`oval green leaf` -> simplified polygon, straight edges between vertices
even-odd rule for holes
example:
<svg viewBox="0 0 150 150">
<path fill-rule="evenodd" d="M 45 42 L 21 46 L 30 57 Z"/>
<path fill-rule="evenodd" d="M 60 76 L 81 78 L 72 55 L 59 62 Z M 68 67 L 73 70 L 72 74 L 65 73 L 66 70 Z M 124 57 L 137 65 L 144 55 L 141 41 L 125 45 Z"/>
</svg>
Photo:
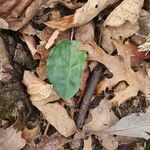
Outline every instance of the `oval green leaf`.
<svg viewBox="0 0 150 150">
<path fill-rule="evenodd" d="M 81 43 L 77 41 L 70 41 L 64 40 L 60 42 L 59 42 L 50 52 L 47 64 L 48 72 L 48 77 L 49 81 L 53 84 L 55 90 L 62 99 L 66 100 L 71 98 L 76 94 L 79 89 L 81 81 L 82 75 L 82 73 L 86 66 L 86 60 L 87 56 L 86 52 L 78 50 Z"/>
</svg>

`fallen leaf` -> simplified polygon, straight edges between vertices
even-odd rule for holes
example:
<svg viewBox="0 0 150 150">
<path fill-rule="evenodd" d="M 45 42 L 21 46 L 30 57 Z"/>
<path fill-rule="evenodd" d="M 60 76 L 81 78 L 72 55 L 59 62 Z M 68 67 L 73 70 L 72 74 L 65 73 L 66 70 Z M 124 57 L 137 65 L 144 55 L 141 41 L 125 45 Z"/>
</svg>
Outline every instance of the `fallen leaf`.
<svg viewBox="0 0 150 150">
<path fill-rule="evenodd" d="M 99 140 L 104 148 L 107 150 L 116 150 L 117 149 L 119 144 L 114 136 L 113 136 L 106 134 L 100 134 L 99 136 Z"/>
<path fill-rule="evenodd" d="M 83 150 L 92 150 L 92 138 L 91 137 L 92 136 L 88 137 L 89 138 L 84 140 L 84 145 Z"/>
<path fill-rule="evenodd" d="M 95 16 L 96 16 L 105 8 L 109 5 L 113 4 L 114 3 L 118 1 L 116 0 L 88 0 L 86 4 L 82 7 L 76 10 L 77 11 L 73 14 L 75 15 L 66 16 L 62 18 L 59 20 L 49 21 L 45 23 L 48 27 L 55 29 L 57 29 L 61 31 L 63 31 L 69 28 L 73 27 L 77 27 L 85 24 L 92 20 Z"/>
<path fill-rule="evenodd" d="M 3 150 L 10 150 L 8 149 L 15 150 L 19 150 L 23 148 L 26 144 L 26 142 L 21 136 L 21 131 L 18 131 L 11 126 L 9 127 L 8 128 L 4 130 L 3 128 L 0 128 L 0 146 L 1 144 L 0 149 Z"/>
<path fill-rule="evenodd" d="M 33 105 L 39 109 L 48 122 L 56 128 L 56 130 L 66 137 L 70 136 L 75 133 L 76 129 L 76 126 L 74 120 L 71 119 L 68 114 L 65 108 L 63 107 L 58 103 L 48 103 L 51 102 L 55 101 L 59 98 L 55 92 L 55 91 L 52 90 L 52 85 L 46 83 L 42 81 L 38 78 L 31 72 L 29 71 L 25 71 L 23 79 L 23 83 L 27 86 L 27 91 L 30 95 L 30 100 L 31 100 Z"/>
<path fill-rule="evenodd" d="M 37 130 L 38 132 L 38 127 L 36 127 L 32 129 L 25 128 L 22 132 L 22 136 L 25 140 L 30 142 L 30 141 L 35 139 L 36 138 Z"/>
<path fill-rule="evenodd" d="M 37 146 L 38 150 L 60 150 L 63 146 L 64 145 L 69 141 L 69 140 L 64 137 L 57 132 L 52 135 L 46 140 L 44 140 L 37 144 Z"/>
<path fill-rule="evenodd" d="M 150 121 L 149 123 L 150 117 L 150 111 L 148 107 L 148 111 L 147 109 L 146 113 L 134 114 L 132 114 L 123 118 L 115 125 L 106 130 L 107 133 L 109 134 L 125 136 L 134 137 L 143 138 L 147 140 L 150 138 L 150 134 L 149 136 L 150 130 Z"/>
<path fill-rule="evenodd" d="M 123 57 L 118 57 L 112 56 L 104 52 L 104 50 L 99 47 L 94 43 L 91 43 L 91 45 L 87 50 L 89 53 L 89 59 L 92 60 L 98 61 L 104 64 L 109 70 L 109 71 L 113 73 L 113 77 L 109 79 L 105 78 L 101 83 L 100 81 L 100 86 L 98 86 L 98 93 L 99 93 L 107 88 L 106 87 L 110 88 L 110 89 L 114 86 L 119 82 L 122 81 L 126 81 L 128 84 L 129 85 L 125 90 L 115 93 L 115 97 L 109 101 L 115 105 L 119 105 L 126 100 L 132 97 L 135 97 L 139 91 L 141 91 L 146 95 L 148 94 L 145 91 L 150 88 L 145 87 L 145 84 L 150 82 L 145 75 L 142 79 L 141 76 L 140 76 L 131 69 L 130 59 L 130 55 L 127 50 L 128 48 L 128 47 L 120 42 L 114 40 L 113 42 L 118 51 L 118 54 Z"/>
<path fill-rule="evenodd" d="M 64 40 L 60 42 L 51 50 L 47 64 L 48 74 L 48 78 L 53 85 L 55 89 L 59 96 L 65 100 L 72 98 L 77 92 L 79 90 L 81 82 L 82 73 L 86 66 L 86 53 L 82 51 L 79 51 L 80 42 L 76 41 L 70 41 Z M 74 75 L 75 73 L 75 77 Z"/>
<path fill-rule="evenodd" d="M 128 0 L 124 0 L 120 5 L 113 10 L 107 18 L 104 23 L 104 27 L 102 29 L 102 46 L 108 53 L 112 53 L 115 49 L 112 44 L 111 39 L 111 38 L 119 40 L 120 38 L 123 40 L 129 37 L 139 30 L 138 22 L 138 18 L 142 7 L 143 5 L 144 0 L 134 0 L 132 1 Z"/>
<path fill-rule="evenodd" d="M 1 22 L 0 25 L 1 25 L 0 28 L 5 29 L 10 29 L 15 31 L 19 29 L 29 22 L 32 18 L 37 12 L 40 8 L 46 1 L 47 0 L 27 0 L 23 1 L 11 0 L 13 1 L 6 0 L 5 2 L 4 0 L 0 6 L 0 17 L 1 15 L 0 22 Z"/>
<path fill-rule="evenodd" d="M 44 82 L 34 75 L 34 73 L 29 71 L 25 71 L 24 73 L 23 82 L 27 87 L 27 91 L 30 95 L 30 100 L 31 98 L 32 103 L 39 103 L 40 105 L 44 104 L 43 105 L 49 102 L 51 102 L 55 101 L 60 98 L 58 97 L 56 93 L 53 98 L 51 95 L 52 90 L 53 92 L 53 86 L 49 84 Z"/>
<path fill-rule="evenodd" d="M 104 131 L 110 127 L 111 126 L 115 124 L 118 120 L 118 119 L 115 115 L 111 109 L 111 108 L 108 104 L 106 100 L 102 100 L 98 106 L 92 110 L 91 109 L 90 114 L 92 119 L 88 123 L 84 125 L 84 130 L 87 130 L 97 135 L 98 137 L 98 138 L 103 146 L 104 147 L 109 150 L 114 150 L 118 147 L 118 143 L 114 137 L 104 133 Z"/>
<path fill-rule="evenodd" d="M 83 43 L 85 43 L 93 41 L 94 39 L 95 34 L 94 33 L 94 23 L 92 22 L 90 22 L 86 24 L 76 28 L 75 31 L 75 39 Z"/>
<path fill-rule="evenodd" d="M 117 118 L 111 110 L 110 108 L 111 108 L 108 104 L 106 100 L 102 100 L 98 106 L 90 111 L 91 117 L 92 117 L 91 121 L 90 121 L 84 125 L 84 129 L 91 131 L 95 133 L 97 133 L 107 129 L 108 128 L 113 124 L 117 122 L 118 120 Z"/>
</svg>

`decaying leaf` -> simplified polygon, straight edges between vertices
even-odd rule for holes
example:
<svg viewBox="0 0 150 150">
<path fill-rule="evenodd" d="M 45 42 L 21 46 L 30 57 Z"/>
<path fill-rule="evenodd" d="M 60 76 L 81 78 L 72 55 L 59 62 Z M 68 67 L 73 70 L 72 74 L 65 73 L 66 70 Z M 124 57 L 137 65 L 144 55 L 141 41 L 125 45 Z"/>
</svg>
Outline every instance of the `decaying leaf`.
<svg viewBox="0 0 150 150">
<path fill-rule="evenodd" d="M 54 88 L 60 97 L 64 99 L 65 100 L 72 98 L 77 92 L 79 90 L 81 82 L 82 73 L 86 66 L 86 58 L 87 56 L 85 52 L 81 51 L 80 50 L 80 42 L 76 41 L 70 41 L 64 40 L 60 42 L 52 49 L 48 59 L 47 65 L 48 73 L 48 77 L 50 81 L 53 84 Z"/>
<path fill-rule="evenodd" d="M 110 127 L 115 124 L 118 120 L 118 119 L 115 115 L 111 109 L 111 108 L 108 104 L 106 100 L 102 100 L 98 106 L 92 110 L 90 112 L 92 119 L 88 123 L 84 125 L 84 129 L 89 131 L 97 135 L 98 136 L 100 141 L 103 146 L 104 147 L 109 150 L 114 150 L 118 147 L 118 143 L 115 139 L 114 137 L 104 133 L 103 132 Z"/>
<path fill-rule="evenodd" d="M 30 99 L 31 99 L 33 105 L 39 109 L 48 122 L 52 125 L 62 134 L 66 137 L 70 136 L 71 135 L 76 132 L 76 127 L 75 123 L 69 116 L 67 112 L 64 107 L 63 107 L 58 103 L 49 103 L 47 102 L 52 102 L 58 100 L 59 97 L 57 95 L 52 89 L 52 85 L 46 83 L 42 81 L 38 78 L 31 72 L 29 71 L 25 71 L 24 75 L 23 82 L 27 87 L 27 91 L 30 95 Z"/>
<path fill-rule="evenodd" d="M 119 40 L 120 38 L 123 40 L 129 37 L 135 33 L 139 28 L 138 23 L 138 19 L 141 9 L 143 5 L 144 0 L 131 0 L 133 1 L 128 0 L 124 0 L 119 6 L 114 9 L 107 18 L 104 23 L 104 27 L 102 29 L 102 46 L 108 53 L 112 53 L 114 50 L 114 48 L 111 42 L 111 38 Z"/>
<path fill-rule="evenodd" d="M 94 26 L 93 22 L 90 22 L 86 24 L 76 28 L 75 31 L 75 39 L 83 43 L 85 43 L 93 41 L 94 39 L 95 34 L 94 33 Z"/>
<path fill-rule="evenodd" d="M 10 150 L 8 149 L 15 150 L 19 150 L 23 148 L 25 146 L 26 142 L 21 136 L 21 131 L 18 131 L 11 126 L 12 127 L 9 127 L 5 130 L 1 128 L 0 129 L 0 149 L 3 150 Z"/>
<path fill-rule="evenodd" d="M 22 136 L 25 140 L 29 142 L 35 139 L 38 131 L 38 127 L 32 128 L 34 129 L 29 129 L 26 127 L 22 132 Z"/>
<path fill-rule="evenodd" d="M 0 28 L 4 29 L 8 29 L 15 30 L 15 31 L 19 29 L 31 20 L 32 18 L 37 12 L 42 5 L 43 4 L 47 1 L 45 0 L 27 0 L 23 1 L 11 0 L 12 1 L 8 0 L 1 2 L 2 4 L 0 6 L 0 14 L 1 18 Z"/>
<path fill-rule="evenodd" d="M 84 126 L 85 129 L 96 133 L 100 132 L 108 128 L 119 120 L 117 118 L 111 110 L 109 105 L 108 104 L 106 100 L 102 100 L 104 101 L 101 101 L 99 105 L 90 112 L 92 118 L 91 121 L 90 121 L 86 124 Z"/>
<path fill-rule="evenodd" d="M 115 125 L 109 128 L 107 131 L 109 134 L 119 135 L 123 136 L 136 137 L 143 138 L 148 140 L 150 137 L 149 132 L 150 134 L 150 111 L 148 107 L 148 111 L 147 109 L 146 113 L 134 114 L 132 114 L 123 118 Z"/>
<path fill-rule="evenodd" d="M 145 83 L 147 82 L 149 83 L 150 81 L 144 76 L 141 80 L 141 76 L 140 76 L 131 69 L 130 59 L 130 55 L 127 50 L 130 47 L 128 47 L 120 42 L 114 41 L 115 47 L 117 48 L 118 52 L 119 55 L 123 57 L 120 58 L 119 56 L 117 57 L 112 56 L 105 53 L 104 50 L 103 50 L 94 43 L 91 43 L 91 47 L 87 48 L 87 49 L 89 53 L 89 59 L 101 62 L 102 63 L 109 69 L 109 71 L 113 73 L 113 77 L 110 79 L 105 79 L 99 84 L 98 89 L 98 93 L 99 93 L 107 88 L 106 87 L 112 88 L 114 86 L 119 82 L 122 81 L 126 81 L 128 84 L 129 85 L 125 90 L 115 93 L 115 97 L 110 101 L 114 104 L 120 104 L 126 100 L 137 95 L 138 92 L 141 91 L 145 94 L 145 89 L 148 87 L 145 87 Z M 145 81 L 146 79 L 146 82 L 142 82 Z"/>
<path fill-rule="evenodd" d="M 114 3 L 118 1 L 116 0 L 88 0 L 88 2 L 82 7 L 76 10 L 77 11 L 73 14 L 75 15 L 66 16 L 62 18 L 59 20 L 49 21 L 45 23 L 48 27 L 55 29 L 57 29 L 61 31 L 63 31 L 69 28 L 73 27 L 77 27 L 85 24 L 92 20 L 95 16 L 96 16 L 105 8 L 109 5 L 113 4 Z"/>
<path fill-rule="evenodd" d="M 49 139 L 41 141 L 41 142 L 37 144 L 37 146 L 38 150 L 61 150 L 62 149 L 64 144 L 66 144 L 69 140 L 61 135 L 57 132 L 55 133 L 49 137 Z"/>
<path fill-rule="evenodd" d="M 107 134 L 100 133 L 99 136 L 99 140 L 104 148 L 108 150 L 116 150 L 117 149 L 119 144 L 114 136 Z"/>
</svg>

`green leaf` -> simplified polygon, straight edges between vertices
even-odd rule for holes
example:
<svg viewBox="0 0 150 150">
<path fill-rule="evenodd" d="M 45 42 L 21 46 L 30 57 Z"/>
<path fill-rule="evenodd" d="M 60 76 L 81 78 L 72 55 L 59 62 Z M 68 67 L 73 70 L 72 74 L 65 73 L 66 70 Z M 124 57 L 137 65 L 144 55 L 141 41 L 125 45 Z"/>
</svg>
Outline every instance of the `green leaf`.
<svg viewBox="0 0 150 150">
<path fill-rule="evenodd" d="M 55 90 L 62 99 L 66 100 L 72 97 L 76 94 L 79 89 L 81 81 L 82 75 L 83 70 L 85 69 L 86 63 L 87 54 L 83 51 L 81 51 L 79 50 L 80 42 L 76 41 L 70 41 L 64 40 L 60 42 L 52 49 L 48 59 L 47 65 L 48 69 L 48 77 L 49 81 L 53 84 Z"/>
</svg>

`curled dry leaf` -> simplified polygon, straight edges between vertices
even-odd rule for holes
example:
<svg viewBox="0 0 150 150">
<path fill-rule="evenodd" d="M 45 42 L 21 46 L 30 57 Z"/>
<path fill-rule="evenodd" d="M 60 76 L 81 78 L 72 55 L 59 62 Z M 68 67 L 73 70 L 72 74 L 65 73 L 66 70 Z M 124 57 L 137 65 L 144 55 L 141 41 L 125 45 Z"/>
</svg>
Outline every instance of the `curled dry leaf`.
<svg viewBox="0 0 150 150">
<path fill-rule="evenodd" d="M 111 38 L 113 38 L 119 40 L 120 38 L 123 40 L 129 37 L 135 33 L 139 28 L 138 23 L 138 19 L 141 9 L 143 5 L 144 0 L 131 0 L 133 1 L 128 0 L 124 0 L 119 6 L 114 9 L 107 18 L 104 23 L 104 27 L 102 29 L 102 46 L 108 53 L 112 53 L 114 50 L 114 48 L 111 42 Z"/>
<path fill-rule="evenodd" d="M 0 6 L 0 17 L 1 15 L 0 22 L 0 28 L 4 29 L 8 29 L 15 30 L 15 31 L 19 29 L 29 22 L 32 18 L 37 12 L 40 8 L 46 1 L 47 0 L 27 0 L 23 1 L 11 0 L 12 1 L 8 0 L 1 2 L 2 4 Z"/>
<path fill-rule="evenodd" d="M 106 132 L 108 132 L 110 134 L 125 136 L 134 137 L 143 138 L 148 140 L 150 137 L 149 132 L 150 134 L 150 110 L 149 107 L 146 113 L 134 114 L 132 114 L 128 116 L 123 118 L 115 125 L 109 128 Z"/>
<path fill-rule="evenodd" d="M 38 108 L 49 123 L 55 127 L 58 131 L 59 132 L 66 137 L 70 136 L 71 135 L 76 132 L 76 127 L 75 123 L 69 116 L 67 112 L 64 107 L 63 107 L 58 103 L 49 103 L 47 102 L 52 102 L 58 100 L 59 98 L 56 93 L 56 92 L 52 90 L 52 85 L 46 83 L 42 81 L 38 78 L 31 72 L 29 71 L 25 71 L 23 79 L 23 83 L 27 86 L 27 91 L 30 95 L 30 99 L 31 99 L 33 105 Z"/>
<path fill-rule="evenodd" d="M 104 79 L 99 85 L 97 91 L 99 93 L 104 90 L 106 89 L 106 87 L 110 88 L 110 89 L 114 86 L 119 82 L 121 81 L 125 81 L 127 82 L 129 86 L 124 90 L 115 93 L 115 96 L 110 102 L 116 105 L 120 104 L 126 100 L 132 97 L 135 97 L 139 91 L 141 91 L 146 95 L 147 95 L 147 92 L 144 92 L 148 89 L 145 86 L 146 83 L 150 83 L 150 80 L 146 77 L 148 76 L 140 76 L 140 73 L 138 74 L 134 72 L 131 68 L 130 59 L 130 55 L 127 50 L 128 50 L 129 47 L 128 46 L 121 43 L 122 42 L 113 41 L 118 51 L 118 54 L 123 57 L 120 57 L 122 58 L 109 55 L 108 54 L 104 52 L 104 50 L 99 47 L 94 43 L 91 43 L 91 45 L 87 50 L 89 53 L 89 59 L 101 62 L 102 63 L 109 69 L 109 71 L 113 73 L 113 77 L 110 79 Z M 150 97 L 149 96 L 145 96 L 148 97 Z"/>
<path fill-rule="evenodd" d="M 118 1 L 118 0 L 88 0 L 86 4 L 82 7 L 76 10 L 77 11 L 73 14 L 75 15 L 66 16 L 62 18 L 59 20 L 49 21 L 45 23 L 48 27 L 55 29 L 57 29 L 61 31 L 63 31 L 69 28 L 73 27 L 77 27 L 85 24 L 92 20 L 95 16 L 96 16 L 105 8 L 109 5 L 110 5 Z"/>
<path fill-rule="evenodd" d="M 3 150 L 10 150 L 8 149 L 15 150 L 19 150 L 23 148 L 26 144 L 25 140 L 21 137 L 21 131 L 18 131 L 11 126 L 9 127 L 5 130 L 1 128 L 0 129 L 0 149 Z"/>
</svg>

